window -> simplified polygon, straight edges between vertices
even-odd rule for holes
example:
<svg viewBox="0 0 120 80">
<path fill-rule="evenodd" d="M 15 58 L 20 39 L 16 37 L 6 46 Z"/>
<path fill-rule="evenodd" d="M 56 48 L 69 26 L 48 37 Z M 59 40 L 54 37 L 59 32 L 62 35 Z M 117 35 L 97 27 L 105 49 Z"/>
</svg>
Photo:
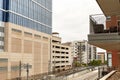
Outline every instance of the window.
<svg viewBox="0 0 120 80">
<path fill-rule="evenodd" d="M 106 19 L 106 20 L 110 21 L 108 20 L 111 20 L 111 16 L 107 16 Z"/>
<path fill-rule="evenodd" d="M 0 27 L 0 32 L 4 32 L 4 28 L 2 27 Z"/>
<path fill-rule="evenodd" d="M 19 70 L 19 66 L 12 66 L 11 69 L 13 71 Z"/>
<path fill-rule="evenodd" d="M 2 37 L 0 37 L 0 41 L 4 41 L 4 38 Z"/>
<path fill-rule="evenodd" d="M 4 58 L 2 58 L 1 57 L 0 62 L 8 62 L 8 59 Z"/>
<path fill-rule="evenodd" d="M 67 51 L 66 54 L 69 54 Z"/>
<path fill-rule="evenodd" d="M 120 21 L 118 21 L 118 25 L 120 28 Z"/>
<path fill-rule="evenodd" d="M 7 71 L 7 66 L 5 67 L 0 67 L 0 71 Z"/>
<path fill-rule="evenodd" d="M 33 36 L 38 39 L 41 39 L 41 36 L 36 34 Z"/>
<path fill-rule="evenodd" d="M 12 30 L 12 31 L 20 33 L 23 32 L 21 30 L 13 29 Z"/>
<path fill-rule="evenodd" d="M 25 33 L 23 34 L 32 35 L 32 33 L 27 32 L 23 32 Z"/>
<path fill-rule="evenodd" d="M 39 3 L 40 5 L 37 4 L 31 0 L 9 0 L 9 9 L 14 12 L 15 12 L 15 13 L 8 12 L 10 13 L 9 21 L 16 24 L 30 28 L 35 30 L 49 34 L 53 33 L 52 32 L 52 28 L 50 28 L 45 25 L 47 25 L 51 27 L 52 25 L 52 12 L 48 11 L 51 10 L 52 6 L 52 1 L 50 0 L 33 0 Z M 0 20 L 2 20 L 2 10 L 0 13 Z M 0 9 L 3 5 L 4 4 L 0 4 Z M 2 1 L 4 0 L 0 0 L 0 3 L 4 2 Z M 19 14 L 21 15 L 17 15 L 15 14 L 16 13 Z M 39 6 L 41 5 L 45 7 L 43 7 Z M 50 10 L 47 10 L 48 9 Z"/>
<path fill-rule="evenodd" d="M 70 57 L 65 57 L 68 58 Z"/>
<path fill-rule="evenodd" d="M 0 8 L 3 8 L 3 0 L 0 0 Z"/>
<path fill-rule="evenodd" d="M 0 10 L 0 21 L 2 21 L 3 12 Z"/>
</svg>

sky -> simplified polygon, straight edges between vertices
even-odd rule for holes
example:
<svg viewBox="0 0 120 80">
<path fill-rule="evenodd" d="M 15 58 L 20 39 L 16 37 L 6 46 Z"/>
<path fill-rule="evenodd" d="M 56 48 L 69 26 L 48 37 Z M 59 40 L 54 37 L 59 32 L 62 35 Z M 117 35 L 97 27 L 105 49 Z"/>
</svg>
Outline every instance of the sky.
<svg viewBox="0 0 120 80">
<path fill-rule="evenodd" d="M 53 32 L 58 32 L 60 36 L 61 38 L 62 36 L 62 42 L 68 42 L 76 40 L 86 40 L 88 39 L 87 36 L 89 33 L 89 15 L 94 14 L 103 14 L 101 10 L 96 1 L 97 0 L 53 0 Z M 98 48 L 97 47 L 97 52 L 105 52 L 105 50 Z"/>
<path fill-rule="evenodd" d="M 102 12 L 97 3 L 96 0 L 53 0 L 53 32 L 57 32 L 60 33 L 60 37 L 62 37 L 62 42 L 67 42 L 77 40 L 87 40 L 87 36 L 89 33 L 89 15 L 94 14 L 102 14 Z"/>
</svg>

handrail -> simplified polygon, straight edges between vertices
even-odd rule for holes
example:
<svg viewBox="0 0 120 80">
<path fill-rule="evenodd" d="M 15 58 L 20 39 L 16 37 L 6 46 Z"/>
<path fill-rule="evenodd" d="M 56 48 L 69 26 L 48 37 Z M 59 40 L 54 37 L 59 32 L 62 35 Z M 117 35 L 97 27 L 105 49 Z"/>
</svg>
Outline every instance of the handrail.
<svg viewBox="0 0 120 80">
<path fill-rule="evenodd" d="M 98 80 L 106 80 L 107 79 L 117 71 L 115 70 L 112 71 L 100 79 Z"/>
</svg>

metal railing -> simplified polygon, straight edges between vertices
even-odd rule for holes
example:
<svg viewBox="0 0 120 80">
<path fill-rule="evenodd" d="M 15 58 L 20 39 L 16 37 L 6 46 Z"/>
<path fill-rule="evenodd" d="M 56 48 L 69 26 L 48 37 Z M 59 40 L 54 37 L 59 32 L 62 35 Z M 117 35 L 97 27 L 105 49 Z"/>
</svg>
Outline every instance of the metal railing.
<svg viewBox="0 0 120 80">
<path fill-rule="evenodd" d="M 110 26 L 110 27 L 106 29 L 106 17 L 105 16 L 100 14 L 101 15 L 90 15 L 90 32 L 95 34 L 108 33 L 120 33 L 120 26 Z"/>
<path fill-rule="evenodd" d="M 57 72 L 59 71 L 50 72 L 42 74 L 40 74 L 29 76 L 29 79 L 28 80 L 67 80 L 66 78 L 68 78 L 66 77 L 72 74 L 74 74 L 81 71 L 93 69 L 95 67 L 81 67 L 79 68 L 73 68 L 65 71 L 61 71 Z M 26 78 L 27 77 L 21 77 L 21 79 L 19 77 L 17 78 L 11 79 L 9 80 L 27 80 Z"/>
</svg>

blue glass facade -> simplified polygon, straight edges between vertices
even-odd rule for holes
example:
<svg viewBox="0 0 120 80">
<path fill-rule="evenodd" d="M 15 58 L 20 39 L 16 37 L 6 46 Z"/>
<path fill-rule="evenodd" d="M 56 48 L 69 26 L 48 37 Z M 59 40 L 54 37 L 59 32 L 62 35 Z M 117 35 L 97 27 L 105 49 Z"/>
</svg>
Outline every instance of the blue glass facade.
<svg viewBox="0 0 120 80">
<path fill-rule="evenodd" d="M 5 22 L 9 22 L 19 25 L 26 27 L 42 32 L 49 34 L 53 33 L 52 32 L 52 0 L 0 0 L 0 20 Z"/>
</svg>

